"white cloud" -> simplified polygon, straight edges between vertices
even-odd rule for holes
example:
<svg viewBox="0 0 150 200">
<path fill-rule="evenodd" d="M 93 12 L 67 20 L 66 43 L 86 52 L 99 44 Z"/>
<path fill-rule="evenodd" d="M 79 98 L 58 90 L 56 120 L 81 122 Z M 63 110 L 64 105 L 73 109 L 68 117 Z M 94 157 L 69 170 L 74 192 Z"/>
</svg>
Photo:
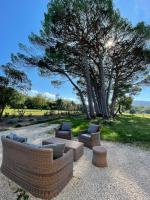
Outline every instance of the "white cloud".
<svg viewBox="0 0 150 200">
<path fill-rule="evenodd" d="M 71 98 L 67 97 L 69 98 L 63 97 L 62 98 L 62 99 L 72 101 L 78 103 L 80 103 L 80 100 L 76 98 Z"/>
<path fill-rule="evenodd" d="M 32 90 L 27 94 L 30 96 L 35 96 L 39 94 L 46 97 L 50 99 L 56 100 L 57 96 L 57 95 L 52 93 L 46 92 L 40 92 L 36 90 Z M 61 98 L 65 100 L 73 101 L 77 103 L 80 103 L 80 100 L 79 99 L 74 97 L 75 98 L 67 97 L 58 96 L 58 98 Z"/>
<path fill-rule="evenodd" d="M 52 99 L 56 99 L 56 95 L 48 92 L 44 92 L 43 94 L 42 92 L 42 95 L 47 97 L 48 98 Z"/>
<path fill-rule="evenodd" d="M 56 95 L 48 92 L 44 92 L 40 93 L 40 92 L 36 90 L 32 90 L 27 94 L 30 96 L 35 96 L 39 94 L 40 94 L 46 97 L 51 99 L 55 99 L 56 97 Z"/>
<path fill-rule="evenodd" d="M 35 95 L 39 94 L 39 92 L 35 90 L 31 90 L 28 94 L 30 96 L 37 96 Z"/>
</svg>

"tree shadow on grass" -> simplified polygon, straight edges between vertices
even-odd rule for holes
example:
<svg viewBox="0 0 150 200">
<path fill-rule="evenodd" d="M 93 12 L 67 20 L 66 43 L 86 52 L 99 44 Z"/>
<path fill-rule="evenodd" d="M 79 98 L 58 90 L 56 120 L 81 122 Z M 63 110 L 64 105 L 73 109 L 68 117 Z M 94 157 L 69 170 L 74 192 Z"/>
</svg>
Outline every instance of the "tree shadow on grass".
<svg viewBox="0 0 150 200">
<path fill-rule="evenodd" d="M 54 123 L 59 124 L 64 121 L 69 121 L 73 123 L 73 129 L 72 127 L 73 134 L 74 136 L 78 136 L 79 132 L 88 128 L 89 123 L 91 123 L 100 124 L 102 128 L 101 135 L 101 139 L 105 140 L 112 141 L 127 143 L 133 143 L 143 147 L 150 148 L 150 116 L 146 115 L 145 116 L 131 115 L 123 115 L 118 117 L 113 121 L 103 124 L 101 119 L 99 118 L 94 119 L 96 120 L 91 120 L 91 121 L 85 118 L 85 116 L 69 117 L 65 117 L 54 121 L 50 123 Z"/>
<path fill-rule="evenodd" d="M 116 120 L 109 123 L 104 126 L 103 125 L 102 134 L 102 138 L 106 140 L 117 141 L 121 142 L 128 143 L 146 144 L 147 147 L 150 147 L 150 118 L 146 117 L 141 117 L 134 115 L 122 115 L 122 116 L 117 118 Z"/>
</svg>

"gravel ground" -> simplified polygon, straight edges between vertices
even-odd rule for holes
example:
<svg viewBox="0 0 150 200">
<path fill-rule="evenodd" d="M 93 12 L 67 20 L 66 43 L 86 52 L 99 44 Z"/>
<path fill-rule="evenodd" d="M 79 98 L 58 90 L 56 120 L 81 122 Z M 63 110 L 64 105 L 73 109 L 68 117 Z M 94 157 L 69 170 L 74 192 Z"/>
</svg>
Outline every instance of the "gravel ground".
<svg viewBox="0 0 150 200">
<path fill-rule="evenodd" d="M 92 151 L 84 147 L 84 155 L 80 159 L 80 160 L 74 163 L 74 176 L 67 186 L 64 189 L 54 200 L 150 200 L 150 152 L 142 150 L 136 147 L 132 147 L 124 144 L 108 142 L 102 142 L 102 145 L 107 148 L 108 154 L 108 168 L 98 168 L 92 165 L 91 161 L 92 157 Z M 20 135 L 26 135 L 27 130 L 28 132 L 29 142 L 38 143 L 43 139 L 48 138 L 47 131 L 54 128 L 56 125 L 47 127 L 43 125 L 34 125 L 34 126 L 18 129 L 14 132 L 20 133 Z M 16 185 L 0 173 L 0 200 L 16 200 L 16 196 L 13 192 L 17 187 Z M 35 198 L 30 195 L 30 200 L 38 200 Z M 1 152 L 0 154 L 0 163 L 1 161 Z M 1 143 L 0 145 L 0 153 L 1 151 Z"/>
</svg>

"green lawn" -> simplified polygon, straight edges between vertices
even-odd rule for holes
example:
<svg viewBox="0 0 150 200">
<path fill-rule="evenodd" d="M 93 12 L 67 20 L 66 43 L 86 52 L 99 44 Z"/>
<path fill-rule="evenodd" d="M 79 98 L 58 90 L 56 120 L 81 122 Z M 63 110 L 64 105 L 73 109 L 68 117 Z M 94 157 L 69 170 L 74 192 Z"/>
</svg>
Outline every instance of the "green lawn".
<svg viewBox="0 0 150 200">
<path fill-rule="evenodd" d="M 49 112 L 49 110 L 45 110 L 31 109 L 25 109 L 25 116 L 31 115 L 36 116 L 40 116 L 44 115 L 44 114 Z M 17 116 L 18 114 L 18 109 L 14 109 L 6 108 L 3 115 L 6 115 L 4 114 L 9 113 L 9 115 L 13 115 Z M 50 112 L 54 112 L 56 114 L 63 112 L 68 112 L 66 111 L 60 111 L 57 110 L 53 111 Z M 74 112 L 73 110 L 72 112 Z"/>
<path fill-rule="evenodd" d="M 34 109 L 36 110 L 32 109 L 25 109 L 25 116 L 30 115 L 30 114 L 38 116 L 42 115 L 48 111 L 46 110 L 38 110 Z M 5 113 L 9 113 L 9 115 L 16 115 L 17 117 L 18 113 L 18 110 L 17 109 L 13 109 L 7 108 L 6 110 L 5 108 L 4 114 L 5 116 Z"/>
<path fill-rule="evenodd" d="M 146 114 L 138 115 L 139 114 L 133 115 L 128 115 L 126 114 L 119 117 L 114 121 L 111 121 L 108 123 L 103 124 L 101 120 L 97 119 L 91 121 L 92 123 L 101 124 L 102 128 L 101 137 L 104 140 L 110 141 L 114 141 L 126 143 L 133 143 L 140 146 L 148 148 L 150 148 L 150 115 Z M 74 136 L 78 136 L 79 131 L 87 128 L 90 121 L 89 121 L 83 117 L 79 117 L 77 118 L 67 118 L 55 121 L 56 123 L 60 123 L 60 122 L 65 120 L 70 121 L 73 123 L 73 132 Z"/>
</svg>

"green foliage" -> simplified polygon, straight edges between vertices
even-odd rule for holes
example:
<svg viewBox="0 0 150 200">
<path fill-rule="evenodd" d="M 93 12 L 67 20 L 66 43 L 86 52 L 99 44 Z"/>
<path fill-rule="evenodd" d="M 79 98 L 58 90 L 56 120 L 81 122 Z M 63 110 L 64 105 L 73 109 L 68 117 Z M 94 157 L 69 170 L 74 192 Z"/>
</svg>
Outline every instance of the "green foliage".
<svg viewBox="0 0 150 200">
<path fill-rule="evenodd" d="M 27 191 L 22 190 L 24 189 L 18 188 L 14 193 L 18 194 L 17 195 L 17 200 L 29 200 L 29 195 L 25 192 Z"/>
<path fill-rule="evenodd" d="M 132 108 L 130 111 L 130 114 L 135 114 L 136 112 L 136 110 Z"/>
<path fill-rule="evenodd" d="M 61 100 L 60 98 L 56 100 L 55 104 L 58 110 L 62 110 L 63 108 L 63 103 L 62 98 Z"/>
<path fill-rule="evenodd" d="M 0 76 L 0 118 L 2 117 L 4 110 L 8 104 L 9 106 L 11 102 L 12 101 L 16 98 L 17 98 L 18 94 L 16 94 L 16 89 L 25 91 L 29 89 L 31 85 L 30 82 L 25 73 L 19 70 L 16 70 L 14 66 L 10 63 L 8 63 L 5 65 L 0 66 L 0 73 L 4 74 L 2 75 L 4 76 Z M 19 101 L 18 98 L 17 100 Z"/>
<path fill-rule="evenodd" d="M 17 128 L 21 128 L 23 126 L 20 124 L 16 124 L 15 127 Z"/>
<path fill-rule="evenodd" d="M 2 115 L 6 106 L 9 105 L 10 102 L 13 97 L 13 95 L 15 91 L 14 89 L 10 87 L 6 87 L 0 86 L 0 119 Z"/>
<path fill-rule="evenodd" d="M 47 99 L 41 95 L 39 94 L 34 97 L 32 97 L 32 100 L 33 108 L 38 109 L 43 109 L 47 104 Z"/>
<path fill-rule="evenodd" d="M 147 25 L 143 22 L 139 22 L 135 28 L 135 29 L 139 34 L 143 35 L 146 39 L 150 39 L 150 25 Z"/>
<path fill-rule="evenodd" d="M 14 90 L 14 92 L 9 102 L 8 106 L 10 106 L 12 108 L 18 108 L 19 109 L 24 107 L 25 99 L 26 99 L 25 95 L 24 95 L 16 90 Z"/>
<path fill-rule="evenodd" d="M 130 110 L 131 109 L 133 100 L 132 97 L 128 96 L 130 97 L 127 96 L 125 96 L 121 98 L 119 102 L 120 104 L 123 108 L 123 110 Z"/>
</svg>

